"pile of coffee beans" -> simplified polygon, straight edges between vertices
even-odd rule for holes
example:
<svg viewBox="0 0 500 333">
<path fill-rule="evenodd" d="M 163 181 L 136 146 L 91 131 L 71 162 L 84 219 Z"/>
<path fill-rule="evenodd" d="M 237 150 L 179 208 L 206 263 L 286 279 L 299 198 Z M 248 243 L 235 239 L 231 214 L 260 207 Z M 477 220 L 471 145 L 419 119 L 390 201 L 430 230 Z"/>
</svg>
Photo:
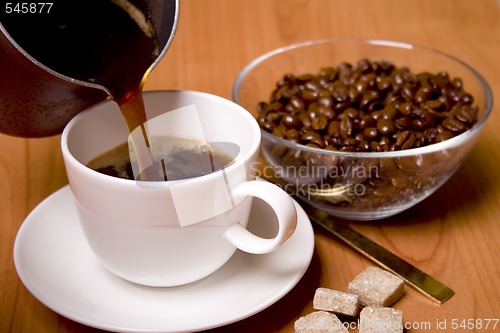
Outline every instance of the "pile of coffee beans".
<svg viewBox="0 0 500 333">
<path fill-rule="evenodd" d="M 331 150 L 369 152 L 393 151 L 420 147 L 446 140 L 464 132 L 477 122 L 478 110 L 473 104 L 474 100 L 472 95 L 464 90 L 462 79 L 452 78 L 444 71 L 434 74 L 427 72 L 413 73 L 406 67 L 398 67 L 389 62 L 361 59 L 357 64 L 342 63 L 335 67 L 324 68 L 315 75 L 311 74 L 299 75 L 287 74 L 279 81 L 268 102 L 261 102 L 258 106 L 258 122 L 263 129 L 279 137 L 309 146 Z"/>
<path fill-rule="evenodd" d="M 471 94 L 464 90 L 464 85 L 461 78 L 452 78 L 445 70 L 434 74 L 427 72 L 415 73 L 406 67 L 398 67 L 390 62 L 362 59 L 355 64 L 342 63 L 335 67 L 322 68 L 317 74 L 294 75 L 289 73 L 279 80 L 269 100 L 258 103 L 257 120 L 262 129 L 280 138 L 311 147 L 323 149 L 315 151 L 264 141 L 261 149 L 266 164 L 263 177 L 271 180 L 284 188 L 288 192 L 324 205 L 324 210 L 330 207 L 355 212 L 373 212 L 396 206 L 403 206 L 414 200 L 425 197 L 430 189 L 441 183 L 460 163 L 462 156 L 451 149 L 431 153 L 400 156 L 382 156 L 376 155 L 372 157 L 331 153 L 331 151 L 352 152 L 385 152 L 398 151 L 427 146 L 447 140 L 468 130 L 478 121 L 479 111 Z"/>
</svg>

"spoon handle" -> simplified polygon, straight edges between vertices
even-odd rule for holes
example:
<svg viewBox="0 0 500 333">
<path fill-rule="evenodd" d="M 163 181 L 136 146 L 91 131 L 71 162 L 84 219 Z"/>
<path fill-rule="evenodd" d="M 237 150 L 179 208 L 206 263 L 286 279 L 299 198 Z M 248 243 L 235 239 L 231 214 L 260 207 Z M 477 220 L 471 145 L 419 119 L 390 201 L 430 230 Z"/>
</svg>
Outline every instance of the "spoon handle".
<svg viewBox="0 0 500 333">
<path fill-rule="evenodd" d="M 323 211 L 313 207 L 309 204 L 301 200 L 301 205 L 304 209 L 312 221 L 321 226 L 351 247 L 378 265 L 403 279 L 410 285 L 425 296 L 438 303 L 441 304 L 448 300 L 454 293 L 450 288 L 379 245 L 342 223 L 336 220 L 330 215 Z"/>
</svg>

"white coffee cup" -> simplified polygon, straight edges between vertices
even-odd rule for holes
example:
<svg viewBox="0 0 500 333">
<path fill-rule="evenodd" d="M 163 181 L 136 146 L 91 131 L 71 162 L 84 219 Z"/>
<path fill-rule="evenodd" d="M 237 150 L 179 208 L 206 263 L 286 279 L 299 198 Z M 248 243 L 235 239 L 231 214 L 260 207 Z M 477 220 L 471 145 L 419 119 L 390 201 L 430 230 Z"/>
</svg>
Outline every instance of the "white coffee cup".
<svg viewBox="0 0 500 333">
<path fill-rule="evenodd" d="M 276 250 L 288 240 L 295 230 L 297 219 L 296 210 L 290 197 L 278 187 L 269 183 L 256 180 L 258 155 L 260 144 L 260 130 L 254 118 L 241 106 L 220 97 L 195 91 L 158 91 L 145 93 L 144 98 L 149 119 L 186 107 L 196 108 L 199 119 L 195 121 L 190 113 L 176 112 L 176 116 L 154 130 L 169 136 L 184 136 L 188 133 L 198 133 L 192 128 L 202 123 L 204 139 L 208 142 L 229 142 L 239 146 L 239 151 L 233 162 L 223 169 L 203 176 L 178 181 L 150 182 L 127 180 L 105 175 L 88 168 L 86 164 L 99 155 L 129 140 L 129 133 L 116 103 L 105 101 L 79 114 L 66 126 L 61 139 L 62 150 L 68 178 L 82 228 L 89 245 L 102 264 L 112 272 L 126 280 L 147 286 L 175 286 L 190 283 L 208 276 L 226 263 L 237 248 L 250 253 L 263 254 Z M 275 212 L 277 221 L 259 221 L 259 223 L 273 223 L 277 225 L 275 237 L 270 239 L 258 237 L 246 229 L 253 196 L 265 201 Z"/>
</svg>

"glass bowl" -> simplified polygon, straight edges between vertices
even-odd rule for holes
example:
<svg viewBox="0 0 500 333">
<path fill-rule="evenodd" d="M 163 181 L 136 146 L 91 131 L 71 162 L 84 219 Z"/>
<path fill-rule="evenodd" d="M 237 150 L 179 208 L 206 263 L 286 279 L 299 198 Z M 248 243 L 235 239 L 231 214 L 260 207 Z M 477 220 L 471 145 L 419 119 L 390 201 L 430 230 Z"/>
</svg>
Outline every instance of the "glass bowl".
<svg viewBox="0 0 500 333">
<path fill-rule="evenodd" d="M 436 50 L 399 42 L 379 40 L 316 40 L 288 46 L 270 52 L 259 57 L 246 66 L 238 76 L 233 86 L 232 99 L 250 112 L 260 121 L 262 132 L 260 176 L 275 183 L 297 198 L 340 218 L 355 220 L 375 220 L 385 218 L 408 209 L 428 197 L 449 179 L 459 167 L 474 145 L 492 110 L 493 100 L 491 89 L 483 77 L 473 68 L 456 58 Z M 400 124 L 389 134 L 378 133 L 377 144 L 362 136 L 356 136 L 365 148 L 361 151 L 330 146 L 333 136 L 340 137 L 337 131 L 328 132 L 329 122 L 338 121 L 332 128 L 339 127 L 341 114 L 346 110 L 345 99 L 330 96 L 330 100 L 319 100 L 322 89 L 334 90 L 326 79 L 308 86 L 305 82 L 313 75 L 334 76 L 350 66 L 366 67 L 366 62 L 371 64 L 370 70 L 379 71 L 391 63 L 398 68 L 406 68 L 412 73 L 429 73 L 449 78 L 450 84 L 457 86 L 462 84 L 468 94 L 461 94 L 457 101 L 462 102 L 472 97 L 477 121 L 452 137 L 442 134 L 436 143 L 402 145 L 409 140 L 412 144 L 411 132 L 421 139 L 424 134 L 415 134 L 427 127 L 410 127 L 397 148 L 389 147 L 388 136 L 394 141 Z M 297 108 L 307 109 L 309 121 L 302 119 L 298 126 L 296 120 L 285 119 L 287 114 L 297 113 Z M 314 126 L 310 121 L 318 115 L 318 104 L 329 107 L 327 122 L 318 120 Z M 393 98 L 399 112 L 404 109 L 401 105 L 407 99 L 417 99 L 416 95 L 404 96 L 404 87 L 398 87 L 403 90 L 403 96 Z M 279 117 L 268 117 L 269 107 L 271 103 L 278 103 L 283 110 Z M 287 80 L 288 87 L 302 83 L 300 88 L 293 87 L 294 92 L 277 92 L 279 81 L 281 86 Z M 412 115 L 434 107 L 430 104 L 408 107 Z M 354 83 L 355 79 L 351 79 L 349 89 L 353 90 L 352 96 L 366 88 Z M 443 109 L 453 104 L 440 105 L 441 114 L 456 118 L 455 111 Z M 345 133 L 360 124 L 361 117 L 342 127 Z M 388 105 L 374 103 L 370 112 L 380 111 Z M 448 132 L 434 123 L 434 138 L 441 132 Z M 319 135 L 304 137 L 312 125 Z M 285 136 L 284 131 L 293 127 L 295 135 Z M 351 142 L 341 136 L 336 142 Z M 357 105 L 364 108 L 368 104 L 361 102 L 350 106 Z M 304 98 L 301 102 L 290 96 L 300 96 Z M 262 112 L 263 105 L 267 107 L 264 119 Z M 438 93 L 426 99 L 437 99 Z M 337 69 L 337 73 L 332 75 L 332 67 Z M 363 108 L 358 114 L 367 115 Z M 383 116 L 390 120 L 393 115 Z"/>
</svg>

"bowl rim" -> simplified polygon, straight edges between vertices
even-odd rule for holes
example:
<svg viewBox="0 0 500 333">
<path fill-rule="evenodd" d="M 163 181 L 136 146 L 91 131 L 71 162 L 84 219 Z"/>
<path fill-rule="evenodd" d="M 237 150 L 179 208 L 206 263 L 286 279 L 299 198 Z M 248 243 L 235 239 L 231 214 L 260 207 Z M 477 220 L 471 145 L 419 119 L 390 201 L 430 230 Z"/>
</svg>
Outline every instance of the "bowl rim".
<svg viewBox="0 0 500 333">
<path fill-rule="evenodd" d="M 291 148 L 299 149 L 318 154 L 325 154 L 349 157 L 370 158 L 398 157 L 432 153 L 456 147 L 467 141 L 469 137 L 473 137 L 480 132 L 486 123 L 493 109 L 493 94 L 490 85 L 480 73 L 467 63 L 454 56 L 434 48 L 419 45 L 406 42 L 395 41 L 382 39 L 357 39 L 335 38 L 326 38 L 322 39 L 312 40 L 290 44 L 270 51 L 261 55 L 253 60 L 244 67 L 237 76 L 232 87 L 232 100 L 239 105 L 238 93 L 243 82 L 248 74 L 261 63 L 274 56 L 296 49 L 320 44 L 343 43 L 352 43 L 402 48 L 407 49 L 417 49 L 436 54 L 449 59 L 455 62 L 471 72 L 476 78 L 480 84 L 484 92 L 485 98 L 483 107 L 484 111 L 480 119 L 470 128 L 466 131 L 458 135 L 444 141 L 420 147 L 394 151 L 380 152 L 359 152 L 333 151 L 320 148 L 311 147 L 278 137 L 262 129 L 261 132 L 263 139 Z"/>
</svg>

